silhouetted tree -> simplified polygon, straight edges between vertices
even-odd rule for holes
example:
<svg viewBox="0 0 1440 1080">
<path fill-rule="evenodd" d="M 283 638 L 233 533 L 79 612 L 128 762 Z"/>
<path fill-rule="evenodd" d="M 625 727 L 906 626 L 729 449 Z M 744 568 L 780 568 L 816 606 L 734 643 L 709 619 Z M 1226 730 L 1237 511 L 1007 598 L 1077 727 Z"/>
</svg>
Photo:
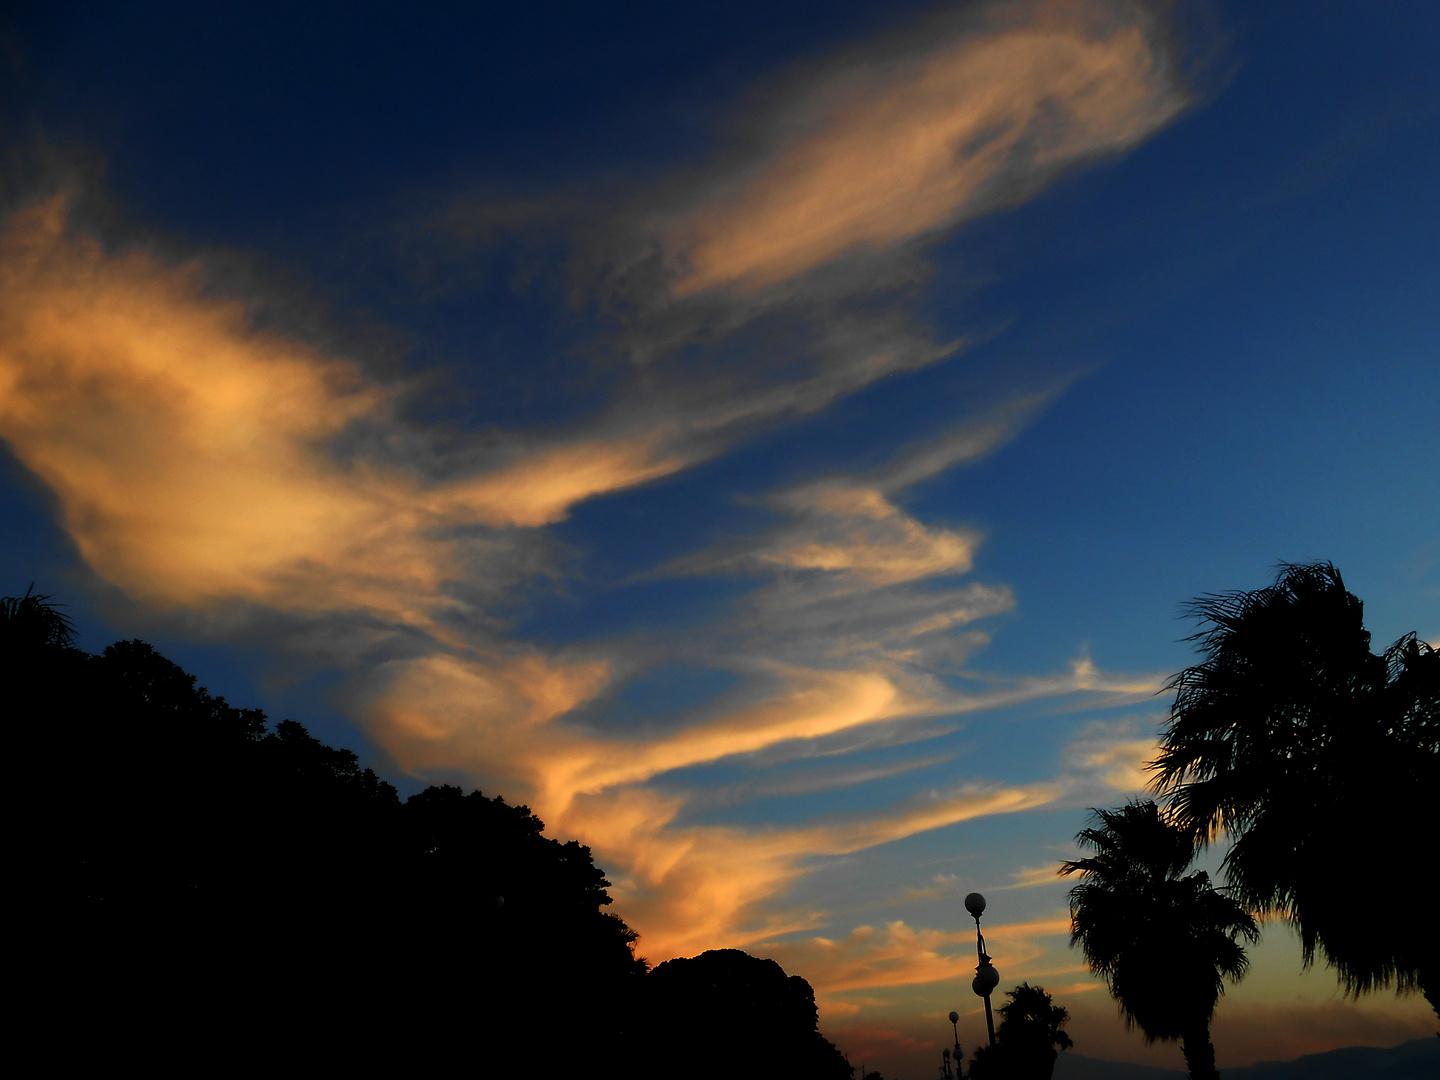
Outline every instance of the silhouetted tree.
<svg viewBox="0 0 1440 1080">
<path fill-rule="evenodd" d="M 606 879 L 586 846 L 543 836 L 544 823 L 527 808 L 448 786 L 430 788 L 408 799 L 400 813 L 404 857 L 395 868 L 397 887 L 390 916 L 405 926 L 404 953 L 411 977 L 397 970 L 397 981 L 406 980 L 406 999 L 395 1011 L 411 1031 L 440 1033 L 460 1062 L 484 1060 L 484 1070 L 504 1075 L 533 1073 L 556 1053 L 557 1038 L 568 1061 L 581 1051 L 592 1069 L 617 1071 L 636 1054 L 643 1024 L 633 1002 L 647 965 L 631 951 L 636 935 L 621 919 L 603 910 L 611 902 Z"/>
<path fill-rule="evenodd" d="M 327 746 L 291 720 L 271 725 L 260 710 L 234 708 L 143 641 L 118 642 L 96 657 L 74 648 L 72 628 L 43 595 L 0 600 L 0 651 L 21 767 L 20 824 L 27 938 L 44 943 L 35 997 L 66 1030 L 53 1044 L 57 1067 L 124 1059 L 210 1070 L 274 1065 L 398 1072 L 463 1068 L 498 1075 L 533 1074 L 556 1060 L 597 1075 L 656 1077 L 676 1074 L 850 1080 L 849 1064 L 819 1032 L 813 990 L 773 962 L 728 949 L 648 968 L 634 953 L 635 933 L 607 909 L 610 885 L 585 845 L 551 839 L 530 809 L 452 786 L 431 787 L 405 800 L 347 750 Z"/>
<path fill-rule="evenodd" d="M 1054 1004 L 1051 996 L 1040 987 L 1032 987 L 1026 982 L 1007 992 L 1008 1002 L 1000 1007 L 1002 1021 L 996 1032 L 996 1046 L 983 1046 L 976 1051 L 969 1074 L 970 1080 L 1048 1080 L 1052 1077 L 1059 1051 L 1073 1046 L 1072 1040 L 1063 1029 L 1069 1018 L 1068 1010 Z"/>
<path fill-rule="evenodd" d="M 1440 926 L 1434 918 L 1433 861 L 1416 848 L 1416 838 L 1434 834 L 1436 792 L 1440 790 L 1440 655 L 1409 633 L 1381 655 L 1372 655 L 1361 602 L 1349 593 L 1333 564 L 1283 565 L 1273 587 L 1202 597 L 1189 606 L 1205 627 L 1195 636 L 1204 659 L 1171 680 L 1176 696 L 1156 763 L 1156 783 L 1177 822 L 1200 844 L 1225 831 L 1233 843 L 1222 864 L 1241 901 L 1259 911 L 1281 913 L 1298 930 L 1307 964 L 1320 951 L 1352 994 L 1396 983 L 1401 991 L 1419 986 L 1440 1016 Z M 1355 873 L 1337 875 L 1336 866 L 1354 863 Z"/>
<path fill-rule="evenodd" d="M 647 965 L 633 955 L 634 932 L 607 911 L 609 884 L 584 846 L 550 839 L 529 809 L 451 787 L 430 788 L 405 802 L 350 751 L 327 746 L 291 720 L 271 726 L 261 711 L 233 708 L 143 641 L 118 642 L 96 657 L 73 648 L 70 628 L 42 595 L 0 599 L 0 655 L 20 780 L 16 798 L 22 938 L 41 954 L 28 992 L 65 1031 L 48 1044 L 56 1067 L 122 1060 L 208 1069 L 275 1062 L 392 1071 L 477 1065 L 504 1075 L 535 1067 L 581 1016 L 594 1059 L 619 1069 L 633 1052 L 633 996 Z"/>
<path fill-rule="evenodd" d="M 1180 1039 L 1192 1080 L 1217 1080 L 1209 1026 L 1226 977 L 1238 981 L 1249 964 L 1238 937 L 1253 942 L 1258 936 L 1255 921 L 1238 902 L 1213 887 L 1204 871 L 1183 875 L 1195 852 L 1188 834 L 1165 821 L 1154 801 L 1142 801 L 1114 810 L 1094 810 L 1095 826 L 1080 831 L 1076 840 L 1095 854 L 1062 864 L 1061 874 L 1080 873 L 1082 879 L 1069 892 L 1073 944 L 1081 945 L 1090 968 L 1103 976 L 1128 1023 L 1139 1026 L 1148 1041 Z"/>
<path fill-rule="evenodd" d="M 646 1077 L 690 1076 L 717 1080 L 738 1076 L 792 1080 L 850 1080 L 854 1072 L 841 1053 L 818 1032 L 818 1014 L 813 990 L 804 978 L 787 975 L 779 964 L 731 948 L 661 963 L 645 977 L 643 1001 L 645 1053 L 639 1075 Z"/>
</svg>

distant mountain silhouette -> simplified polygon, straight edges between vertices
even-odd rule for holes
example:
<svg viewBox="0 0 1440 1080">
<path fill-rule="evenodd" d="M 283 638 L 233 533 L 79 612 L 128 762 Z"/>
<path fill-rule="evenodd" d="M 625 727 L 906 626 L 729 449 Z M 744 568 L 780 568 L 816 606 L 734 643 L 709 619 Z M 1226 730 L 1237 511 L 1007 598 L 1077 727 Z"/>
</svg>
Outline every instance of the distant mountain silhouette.
<svg viewBox="0 0 1440 1080">
<path fill-rule="evenodd" d="M 1290 1061 L 1264 1061 L 1249 1066 L 1220 1069 L 1222 1080 L 1433 1080 L 1440 1075 L 1440 1038 L 1421 1038 L 1388 1048 L 1349 1047 L 1301 1057 Z M 1180 1070 L 1091 1058 L 1070 1053 L 1060 1056 L 1054 1074 L 1055 1080 L 1183 1080 L 1187 1073 Z"/>
<path fill-rule="evenodd" d="M 1187 1075 L 1186 1071 L 1089 1057 L 1071 1052 L 1061 1056 L 1057 1063 L 1053 1076 L 1055 1080 L 1183 1080 Z"/>
<path fill-rule="evenodd" d="M 1250 1066 L 1222 1071 L 1226 1080 L 1357 1080 L 1362 1077 L 1374 1080 L 1433 1080 L 1440 1075 L 1440 1039 L 1430 1037 L 1408 1041 L 1391 1048 L 1349 1047 L 1301 1057 L 1287 1062 L 1261 1062 Z"/>
</svg>

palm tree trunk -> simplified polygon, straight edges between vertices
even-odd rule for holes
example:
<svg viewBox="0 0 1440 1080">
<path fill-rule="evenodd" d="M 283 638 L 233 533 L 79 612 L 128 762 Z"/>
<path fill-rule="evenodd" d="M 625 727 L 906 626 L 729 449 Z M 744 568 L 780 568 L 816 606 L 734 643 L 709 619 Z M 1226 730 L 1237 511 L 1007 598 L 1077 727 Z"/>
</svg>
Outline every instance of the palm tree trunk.
<svg viewBox="0 0 1440 1080">
<path fill-rule="evenodd" d="M 1203 1022 L 1191 1028 L 1182 1038 L 1182 1049 L 1188 1068 L 1190 1080 L 1219 1080 L 1219 1075 L 1215 1067 L 1215 1058 L 1214 1047 L 1210 1036 L 1207 1022 Z"/>
</svg>

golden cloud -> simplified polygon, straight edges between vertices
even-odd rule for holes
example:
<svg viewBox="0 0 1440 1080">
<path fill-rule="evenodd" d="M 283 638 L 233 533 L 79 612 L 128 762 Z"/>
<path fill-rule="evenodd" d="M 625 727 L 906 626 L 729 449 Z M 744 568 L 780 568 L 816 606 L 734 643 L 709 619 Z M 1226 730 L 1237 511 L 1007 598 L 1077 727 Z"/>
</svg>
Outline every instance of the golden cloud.
<svg viewBox="0 0 1440 1080">
<path fill-rule="evenodd" d="M 584 439 L 531 451 L 509 466 L 438 492 L 431 501 L 437 512 L 449 517 L 466 517 L 488 525 L 538 527 L 564 520 L 573 505 L 599 494 L 629 487 L 677 471 L 689 463 L 686 457 L 667 448 L 667 439 L 675 434 L 668 427 L 620 437 Z"/>
<path fill-rule="evenodd" d="M 762 561 L 793 569 L 826 571 L 855 578 L 872 587 L 946 574 L 962 574 L 971 569 L 976 540 L 973 534 L 927 527 L 895 506 L 879 490 L 828 485 L 789 493 L 777 501 L 804 521 L 783 534 L 779 541 L 759 552 Z"/>
<path fill-rule="evenodd" d="M 765 905 L 806 872 L 808 859 L 846 854 L 985 815 L 1017 812 L 1049 803 L 1061 794 L 1061 786 L 974 787 L 928 796 L 881 815 L 775 830 L 677 824 L 686 796 L 655 790 L 644 783 L 664 773 L 933 708 L 935 703 L 908 696 L 906 688 L 874 672 L 783 671 L 787 681 L 781 693 L 689 725 L 640 737 L 609 738 L 591 732 L 565 715 L 605 685 L 609 669 L 597 662 L 530 655 L 480 658 L 432 657 L 392 662 L 378 671 L 359 710 L 367 730 L 407 771 L 420 776 L 464 772 L 483 780 L 503 780 L 511 793 L 519 789 L 555 832 L 587 842 L 616 874 L 616 894 L 651 955 L 668 956 L 724 944 L 740 945 L 813 924 L 814 914 L 768 910 Z"/>
<path fill-rule="evenodd" d="M 1053 864 L 1044 866 L 1023 868 L 1014 875 L 1011 883 L 1007 888 L 1021 888 L 1055 884 L 1060 880 L 1058 876 L 1059 864 Z"/>
<path fill-rule="evenodd" d="M 1081 775 L 1087 775 L 1118 792 L 1133 793 L 1145 791 L 1152 780 L 1148 765 L 1158 754 L 1158 743 L 1154 729 L 1162 717 L 1132 718 L 1115 723 L 1095 722 L 1088 724 L 1065 751 L 1072 770 Z M 1164 681 L 1158 679 L 1140 684 L 1137 689 L 1140 694 L 1152 695 L 1161 689 Z"/>
<path fill-rule="evenodd" d="M 291 338 L 254 329 L 244 304 L 210 294 L 199 264 L 170 265 L 145 252 L 109 253 L 97 241 L 67 232 L 65 203 L 57 197 L 16 214 L 0 241 L 0 433 L 20 461 L 54 491 L 69 533 L 95 572 L 143 601 L 160 607 L 198 607 L 232 598 L 304 614 L 362 609 L 423 625 L 442 600 L 441 585 L 465 574 L 465 555 L 443 532 L 458 524 L 536 526 L 559 520 L 579 500 L 654 477 L 682 465 L 654 431 L 517 450 L 500 467 L 447 483 L 431 483 L 403 463 L 337 459 L 327 449 L 338 434 L 359 423 L 394 427 L 389 393 L 350 364 Z"/>
<path fill-rule="evenodd" d="M 1092 753 L 1085 760 L 1085 765 L 1098 771 L 1107 784 L 1122 792 L 1136 792 L 1145 790 L 1153 777 L 1146 766 L 1157 757 L 1158 747 L 1154 739 L 1148 739 L 1120 743 Z"/>
<path fill-rule="evenodd" d="M 899 919 L 878 928 L 862 924 L 842 938 L 812 937 L 792 942 L 767 944 L 764 950 L 788 968 L 804 971 L 828 1009 L 856 991 L 926 984 L 947 980 L 970 980 L 976 966 L 974 929 L 944 930 L 911 927 Z M 1069 916 L 1051 918 L 985 928 L 987 947 L 994 955 L 1006 957 L 1007 977 L 1021 978 L 1037 960 L 1048 954 L 1054 939 L 1070 934 Z"/>
<path fill-rule="evenodd" d="M 794 277 L 853 249 L 885 249 L 1024 197 L 1066 165 L 1130 147 L 1174 117 L 1185 101 L 1139 10 L 1111 3 L 999 7 L 986 27 L 896 60 L 862 59 L 841 69 L 785 111 L 779 124 L 787 137 L 768 158 L 751 167 L 731 191 L 710 200 L 670 227 L 666 240 L 681 269 L 673 289 L 680 297 L 720 286 L 752 290 Z"/>
<path fill-rule="evenodd" d="M 679 801 L 634 788 L 611 796 L 576 800 L 576 810 L 563 818 L 565 828 L 632 870 L 618 890 L 628 916 L 644 935 L 644 948 L 653 955 L 671 956 L 725 945 L 743 947 L 817 924 L 824 914 L 816 912 L 776 910 L 766 905 L 807 872 L 809 863 L 817 857 L 849 854 L 923 832 L 988 815 L 1021 811 L 1049 803 L 1059 791 L 1051 785 L 1026 788 L 969 789 L 923 801 L 877 818 L 789 829 L 749 830 L 711 826 L 676 827 L 672 823 Z"/>
<path fill-rule="evenodd" d="M 534 526 L 558 519 L 576 500 L 674 468 L 665 432 L 519 448 L 490 470 L 440 483 L 401 463 L 337 455 L 333 440 L 358 423 L 396 431 L 390 394 L 354 365 L 282 335 L 256 329 L 245 306 L 210 293 L 198 265 L 171 265 L 146 252 L 107 252 L 97 241 L 67 232 L 64 204 L 57 199 L 16 215 L 0 242 L 0 430 L 18 458 L 55 491 L 66 526 L 97 573 L 152 605 L 196 608 L 233 599 L 306 614 L 360 610 L 430 628 L 446 582 L 470 572 L 466 551 L 446 531 L 461 523 Z M 600 737 L 569 718 L 614 679 L 610 660 L 514 646 L 475 647 L 452 641 L 452 651 L 380 664 L 356 692 L 353 712 L 403 769 L 416 775 L 465 776 L 529 794 L 551 827 L 588 842 L 624 875 L 616 885 L 649 948 L 667 951 L 749 941 L 813 923 L 814 913 L 778 912 L 767 907 L 817 856 L 845 854 L 986 814 L 1014 812 L 1055 799 L 1055 786 L 960 790 L 869 818 L 772 831 L 677 825 L 685 800 L 644 786 L 661 774 L 907 718 L 967 711 L 1096 683 L 1091 671 L 963 699 L 887 661 L 882 650 L 859 651 L 843 669 L 761 661 L 777 691 L 685 724 L 625 738 Z M 968 569 L 974 542 L 962 533 L 923 525 L 895 506 L 879 488 L 831 483 L 788 495 L 798 526 L 766 552 L 771 565 L 830 572 L 877 596 L 911 580 Z M 905 634 L 928 634 L 1010 604 L 1008 592 L 973 591 L 940 598 Z"/>
<path fill-rule="evenodd" d="M 365 725 L 407 771 L 423 773 L 456 768 L 505 777 L 523 784 L 548 820 L 565 814 L 576 796 L 639 783 L 666 772 L 762 750 L 787 741 L 813 739 L 863 725 L 934 710 L 934 703 L 916 696 L 882 672 L 804 670 L 771 665 L 784 684 L 778 694 L 693 724 L 639 738 L 601 738 L 571 724 L 550 723 L 598 693 L 610 678 L 605 661 L 556 659 L 529 654 L 465 658 L 441 654 L 385 663 L 372 674 L 361 707 Z"/>
<path fill-rule="evenodd" d="M 702 404 L 667 411 L 646 398 L 639 415 L 553 440 L 508 439 L 484 465 L 466 471 L 337 450 L 338 436 L 368 426 L 379 438 L 404 431 L 393 390 L 369 378 L 358 364 L 257 325 L 245 303 L 215 294 L 198 263 L 174 264 L 142 250 L 113 251 L 68 229 L 61 199 L 16 214 L 0 241 L 0 433 L 19 460 L 54 491 L 67 529 L 99 576 L 154 607 L 201 609 L 231 600 L 307 615 L 359 611 L 430 630 L 450 651 L 379 663 L 354 690 L 352 714 L 408 774 L 474 781 L 528 798 L 554 831 L 589 844 L 615 875 L 617 899 L 653 958 L 765 941 L 821 924 L 824 913 L 784 908 L 783 895 L 819 858 L 845 855 L 960 822 L 1054 803 L 1063 785 L 965 786 L 875 813 L 774 830 L 685 823 L 686 797 L 649 782 L 670 773 L 925 716 L 955 715 L 1083 689 L 1133 693 L 1081 662 L 1072 672 L 961 696 L 922 671 L 943 632 L 1013 605 L 1004 588 L 920 589 L 925 579 L 969 572 L 979 540 L 972 532 L 922 523 L 893 502 L 896 490 L 1000 444 L 1041 398 L 957 431 L 881 473 L 786 491 L 772 501 L 791 520 L 745 556 L 779 579 L 753 594 L 748 639 L 726 662 L 779 688 L 661 730 L 599 735 L 573 716 L 617 678 L 613 658 L 444 637 L 433 621 L 451 583 L 473 577 L 485 554 L 456 528 L 536 529 L 564 519 L 576 502 L 663 476 L 714 450 L 736 424 L 818 408 L 864 383 L 950 354 L 897 321 L 832 321 L 833 348 L 803 380 L 677 395 Z M 788 139 L 731 186 L 683 214 L 665 233 L 681 296 L 718 288 L 746 291 L 786 280 L 854 250 L 890 248 L 1023 196 L 1067 164 L 1126 147 L 1164 123 L 1184 102 L 1136 18 L 1089 29 L 1046 8 L 1024 8 L 1020 18 L 906 57 L 848 67 L 793 105 Z M 795 963 L 839 1009 L 837 993 L 946 979 L 970 962 L 956 936 L 894 923 L 792 948 Z M 988 931 L 1018 961 L 1042 930 Z M 822 640 L 827 654 L 797 662 L 791 648 Z"/>
</svg>

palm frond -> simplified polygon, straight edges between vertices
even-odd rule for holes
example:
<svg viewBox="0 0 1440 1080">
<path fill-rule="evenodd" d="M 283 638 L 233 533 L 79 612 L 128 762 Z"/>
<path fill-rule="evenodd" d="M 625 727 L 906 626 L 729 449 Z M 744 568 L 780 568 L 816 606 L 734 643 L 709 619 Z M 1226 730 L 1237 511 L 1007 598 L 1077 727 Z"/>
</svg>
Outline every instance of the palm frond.
<svg viewBox="0 0 1440 1080">
<path fill-rule="evenodd" d="M 61 605 L 53 603 L 51 595 L 35 594 L 33 582 L 22 597 L 0 597 L 0 644 L 7 648 L 46 647 L 68 648 L 73 646 L 75 639 L 75 628 L 72 622 L 60 609 Z"/>
<path fill-rule="evenodd" d="M 1079 846 L 1093 854 L 1061 864 L 1060 874 L 1081 877 L 1069 893 L 1073 945 L 1081 948 L 1091 969 L 1105 980 L 1128 1022 L 1141 1028 L 1148 1040 L 1181 1038 L 1199 1019 L 1208 1023 L 1226 981 L 1242 978 L 1248 962 L 1241 940 L 1252 942 L 1259 936 L 1255 919 L 1228 890 L 1215 889 L 1205 871 L 1185 874 L 1195 851 L 1193 836 L 1170 820 L 1154 801 L 1136 801 L 1115 810 L 1092 810 L 1092 824 L 1076 835 Z"/>
<path fill-rule="evenodd" d="M 1202 625 L 1193 636 L 1201 658 L 1166 684 L 1175 696 L 1152 769 L 1152 790 L 1190 841 L 1202 846 L 1225 834 L 1232 841 L 1222 866 L 1235 900 L 1249 910 L 1282 916 L 1296 926 L 1307 964 L 1322 954 L 1352 993 L 1384 985 L 1413 986 L 1426 957 L 1440 956 L 1440 934 L 1419 898 L 1433 894 L 1408 837 L 1433 818 L 1433 792 L 1440 789 L 1440 654 L 1411 633 L 1378 656 L 1371 653 L 1360 600 L 1348 592 L 1333 563 L 1281 564 L 1274 584 L 1258 590 L 1203 595 L 1185 607 Z M 1383 868 L 1389 918 L 1366 934 L 1358 933 L 1333 872 L 1337 852 L 1365 855 L 1368 865 Z M 1390 825 L 1376 827 L 1371 812 L 1378 782 L 1384 788 Z"/>
</svg>

